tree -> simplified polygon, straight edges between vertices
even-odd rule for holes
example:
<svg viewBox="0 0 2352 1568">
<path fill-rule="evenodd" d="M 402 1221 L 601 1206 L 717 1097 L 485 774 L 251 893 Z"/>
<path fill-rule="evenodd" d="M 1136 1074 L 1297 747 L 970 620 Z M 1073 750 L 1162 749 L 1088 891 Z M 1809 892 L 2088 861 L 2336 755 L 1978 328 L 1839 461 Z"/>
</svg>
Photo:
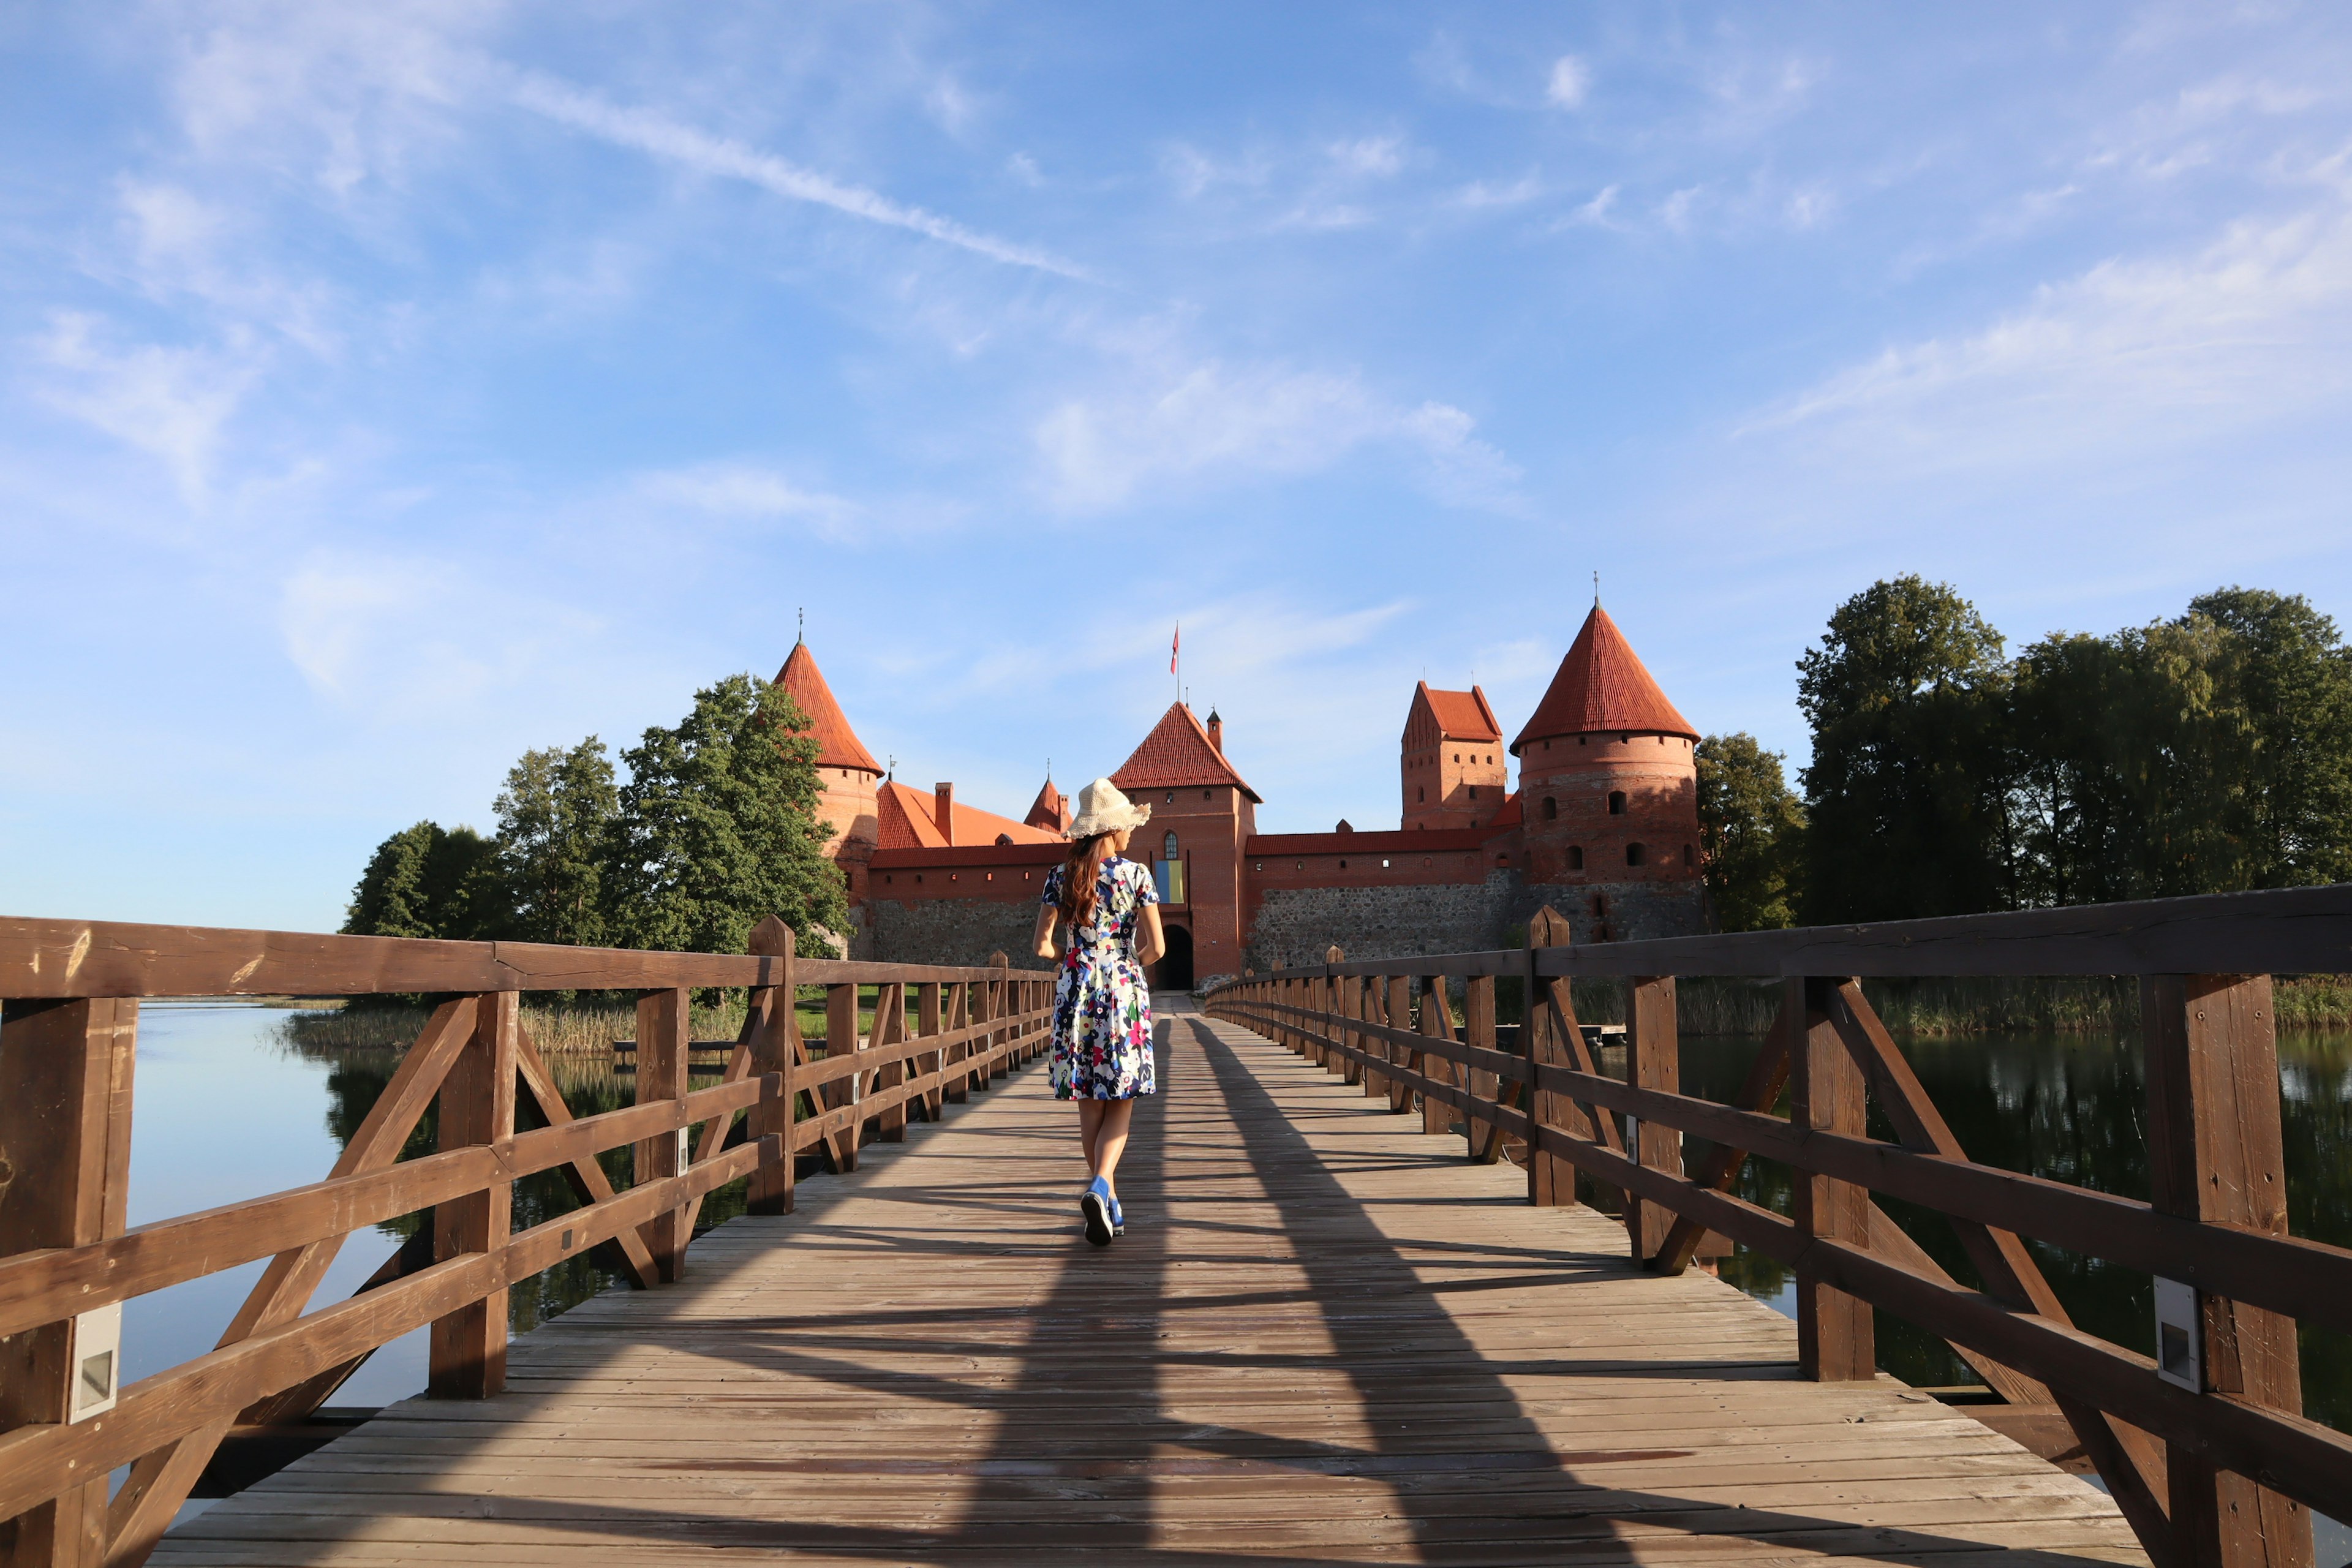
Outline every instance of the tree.
<svg viewBox="0 0 2352 1568">
<path fill-rule="evenodd" d="M 1807 868 L 1801 900 L 1805 920 L 1815 922 L 1907 918 L 2002 908 L 2016 901 L 2000 718 L 2007 680 L 2000 637 L 1953 588 L 1909 575 L 1876 584 L 1838 607 L 1821 643 L 1800 660 L 1800 705 L 1813 728 L 1813 755 L 1802 775 L 1807 799 Z"/>
<path fill-rule="evenodd" d="M 2343 647 L 2335 623 L 2301 596 L 2231 586 L 2193 599 L 2179 625 L 2187 628 L 2202 620 L 2219 630 L 2223 643 L 2214 677 L 2216 707 L 2242 738 L 2242 778 L 2229 827 L 2242 847 L 2242 887 L 2281 887 L 2352 879 L 2352 651 Z"/>
<path fill-rule="evenodd" d="M 619 797 L 613 766 L 602 741 L 593 735 L 573 747 L 527 752 L 509 773 L 504 790 L 497 798 L 499 860 L 512 909 L 511 934 L 520 940 L 583 945 L 605 944 L 611 924 L 604 907 L 605 861 L 614 847 Z"/>
<path fill-rule="evenodd" d="M 772 913 L 803 933 L 814 923 L 844 931 L 848 922 L 841 875 L 822 851 L 832 829 L 816 816 L 820 787 L 807 720 L 783 690 L 747 674 L 729 678 L 698 694 L 693 710 L 676 729 L 652 728 L 623 756 L 631 778 L 621 789 L 607 871 L 605 908 L 614 935 L 631 947 L 741 952 L 756 922 Z"/>
<path fill-rule="evenodd" d="M 1793 907 L 1804 823 L 1803 810 L 1784 779 L 1782 754 L 1765 751 L 1751 734 L 1740 732 L 1706 737 L 1696 745 L 1697 807 L 1706 884 L 1719 927 L 1727 932 L 1784 928 L 1795 924 Z"/>
<path fill-rule="evenodd" d="M 477 940 L 503 934 L 504 909 L 493 844 L 467 826 L 446 831 L 428 819 L 391 836 L 375 849 L 356 889 L 342 931 L 348 934 Z"/>
</svg>

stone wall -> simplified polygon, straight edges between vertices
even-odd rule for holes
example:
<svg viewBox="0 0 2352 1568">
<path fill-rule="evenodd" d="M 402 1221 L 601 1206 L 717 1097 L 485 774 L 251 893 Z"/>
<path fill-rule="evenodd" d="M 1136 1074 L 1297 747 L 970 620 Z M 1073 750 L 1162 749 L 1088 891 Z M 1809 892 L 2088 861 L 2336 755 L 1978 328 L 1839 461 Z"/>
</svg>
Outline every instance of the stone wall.
<svg viewBox="0 0 2352 1568">
<path fill-rule="evenodd" d="M 866 907 L 864 951 L 857 955 L 883 963 L 982 965 L 997 951 L 1006 953 L 1014 968 L 1050 969 L 1052 962 L 1037 957 L 1031 949 L 1037 904 L 1032 900 L 929 900 L 919 901 L 874 900 Z"/>
<path fill-rule="evenodd" d="M 1349 959 L 1381 959 L 1516 946 L 1536 910 L 1549 904 L 1568 918 L 1573 941 L 1589 942 L 1604 921 L 1613 941 L 1694 934 L 1705 930 L 1703 894 L 1695 885 L 1645 882 L 1549 886 L 1526 884 L 1516 870 L 1497 868 L 1480 884 L 1267 890 L 1251 927 L 1248 963 L 1260 973 L 1319 962 L 1330 945 L 1339 945 Z M 1594 897 L 1601 899 L 1602 913 L 1594 913 Z"/>
</svg>

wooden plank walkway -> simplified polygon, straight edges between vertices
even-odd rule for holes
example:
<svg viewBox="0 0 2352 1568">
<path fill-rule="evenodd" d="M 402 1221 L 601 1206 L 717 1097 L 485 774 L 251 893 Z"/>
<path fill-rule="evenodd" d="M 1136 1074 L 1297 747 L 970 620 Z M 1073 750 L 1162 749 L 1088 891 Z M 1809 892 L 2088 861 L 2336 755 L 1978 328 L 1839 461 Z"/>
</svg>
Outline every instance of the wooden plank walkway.
<svg viewBox="0 0 2352 1568">
<path fill-rule="evenodd" d="M 695 1244 L 686 1283 L 648 1293 L 609 1292 L 514 1343 L 509 1394 L 479 1404 L 411 1400 L 166 1537 L 157 1563 L 605 1563 L 729 1560 L 856 1564 L 1215 1563 L 1899 1563 L 2037 1564 L 2147 1562 L 2106 1498 L 1961 1415 L 1893 1382 L 1830 1386 L 1794 1380 L 1794 1325 L 1709 1277 L 1650 1278 L 1627 1268 L 1622 1228 L 1591 1211 L 1527 1208 L 1520 1171 L 1464 1163 L 1460 1139 L 1436 1137 L 1252 1034 L 1187 1013 L 1162 1019 L 1160 1096 L 1144 1105 L 1123 1176 L 1132 1234 L 1101 1252 L 1077 1236 L 1075 1119 L 1035 1067 L 877 1156 L 856 1176 L 805 1184 L 796 1216 L 738 1219 Z"/>
</svg>

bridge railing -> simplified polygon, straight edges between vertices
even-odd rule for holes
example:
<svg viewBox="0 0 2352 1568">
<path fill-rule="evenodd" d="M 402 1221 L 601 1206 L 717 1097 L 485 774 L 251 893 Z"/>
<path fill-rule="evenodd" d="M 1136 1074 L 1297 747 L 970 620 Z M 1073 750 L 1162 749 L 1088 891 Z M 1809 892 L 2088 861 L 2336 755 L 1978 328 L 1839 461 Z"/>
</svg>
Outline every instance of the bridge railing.
<svg viewBox="0 0 2352 1568">
<path fill-rule="evenodd" d="M 1649 1270 L 1681 1273 L 1710 1231 L 1780 1261 L 1795 1273 L 1801 1374 L 1827 1382 L 1875 1376 L 1872 1309 L 1884 1309 L 1943 1338 L 2011 1404 L 2056 1408 L 2158 1564 L 2310 1563 L 2309 1507 L 2352 1512 L 2352 1438 L 2301 1414 L 2297 1324 L 2352 1331 L 2352 1252 L 2288 1235 L 2272 974 L 2352 973 L 2352 885 L 1960 918 L 1573 946 L 1561 916 L 1540 910 L 1523 950 L 1325 963 L 1226 983 L 1207 996 L 1207 1010 L 1298 1051 L 1406 1113 L 1418 1099 L 1429 1131 L 1464 1119 L 1473 1159 L 1495 1160 L 1507 1140 L 1524 1146 L 1530 1203 L 1574 1205 L 1576 1172 L 1621 1194 L 1632 1257 Z M 2137 976 L 2146 1076 L 2151 1199 L 2144 1202 L 1971 1162 L 1863 992 L 1862 977 Z M 1744 1087 L 1727 1104 L 1680 1093 L 1675 981 L 1698 975 L 1779 979 L 1783 1000 Z M 2158 1361 L 2074 1326 L 2020 1238 L 2026 1237 L 2156 1277 Z M 1574 1011 L 1570 979 L 1618 979 L 1628 988 L 1623 1078 L 1601 1072 Z M 1875 1193 L 1937 1212 L 1949 1221 L 1979 1279 L 1959 1284 L 1874 1204 Z M 1749 1157 L 1781 1163 L 1794 1177 L 1788 1215 L 1732 1192 Z M 1527 1019 L 1507 1050 L 1496 1021 L 1496 983 L 1508 977 L 1523 988 Z M 1685 1170 L 1683 1135 L 1707 1139 L 1714 1151 Z M 1866 1133 L 1873 1102 L 1896 1132 L 1892 1142 Z"/>
<path fill-rule="evenodd" d="M 484 1397 L 503 1386 L 509 1286 L 611 1240 L 633 1285 L 677 1279 L 704 1198 L 741 1179 L 751 1213 L 790 1212 L 798 1152 L 821 1148 L 835 1170 L 854 1168 L 862 1139 L 902 1137 L 910 1112 L 927 1117 L 1041 1050 L 1051 1013 L 1051 977 L 1006 966 L 939 967 L 798 958 L 789 928 L 771 918 L 741 956 L 0 919 L 0 1563 L 126 1567 L 142 1561 L 234 1428 L 302 1420 L 377 1346 L 429 1324 L 430 1391 L 442 1397 Z M 131 1228 L 125 1224 L 141 997 L 345 996 L 445 995 L 326 1179 L 306 1186 Z M 551 989 L 636 991 L 635 1105 L 575 1119 L 521 1018 L 520 995 Z M 268 1266 L 209 1354 L 120 1385 L 121 1302 L 263 1258 Z M 350 1234 L 426 1210 L 430 1251 L 404 1246 L 352 1299 L 312 1310 L 311 1298 Z M 719 1084 L 689 1089 L 688 1006 L 693 990 L 744 988 L 749 1011 Z M 520 1232 L 510 1229 L 515 1180 L 562 1171 L 581 1206 Z M 824 988 L 826 1033 L 804 1037 L 796 1016 L 806 986 Z M 400 1159 L 427 1107 L 438 1104 L 436 1152 Z M 635 1184 L 616 1193 L 596 1155 L 631 1146 Z M 529 1097 L 547 1126 L 516 1131 L 517 1098 Z M 109 1473 L 128 1464 L 131 1477 L 109 1502 Z"/>
</svg>

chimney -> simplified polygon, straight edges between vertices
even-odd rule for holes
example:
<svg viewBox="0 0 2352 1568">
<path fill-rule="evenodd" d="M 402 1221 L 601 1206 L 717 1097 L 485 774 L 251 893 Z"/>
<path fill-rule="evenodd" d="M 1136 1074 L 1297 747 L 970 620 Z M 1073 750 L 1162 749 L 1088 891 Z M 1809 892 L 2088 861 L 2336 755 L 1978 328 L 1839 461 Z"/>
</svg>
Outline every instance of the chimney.
<svg viewBox="0 0 2352 1568">
<path fill-rule="evenodd" d="M 935 824 L 946 844 L 952 846 L 955 842 L 952 811 L 953 805 L 953 786 L 950 782 L 935 784 Z"/>
<path fill-rule="evenodd" d="M 1222 757 L 1222 742 L 1223 726 L 1221 718 L 1213 708 L 1206 722 L 1206 731 L 1211 744 Z"/>
</svg>

